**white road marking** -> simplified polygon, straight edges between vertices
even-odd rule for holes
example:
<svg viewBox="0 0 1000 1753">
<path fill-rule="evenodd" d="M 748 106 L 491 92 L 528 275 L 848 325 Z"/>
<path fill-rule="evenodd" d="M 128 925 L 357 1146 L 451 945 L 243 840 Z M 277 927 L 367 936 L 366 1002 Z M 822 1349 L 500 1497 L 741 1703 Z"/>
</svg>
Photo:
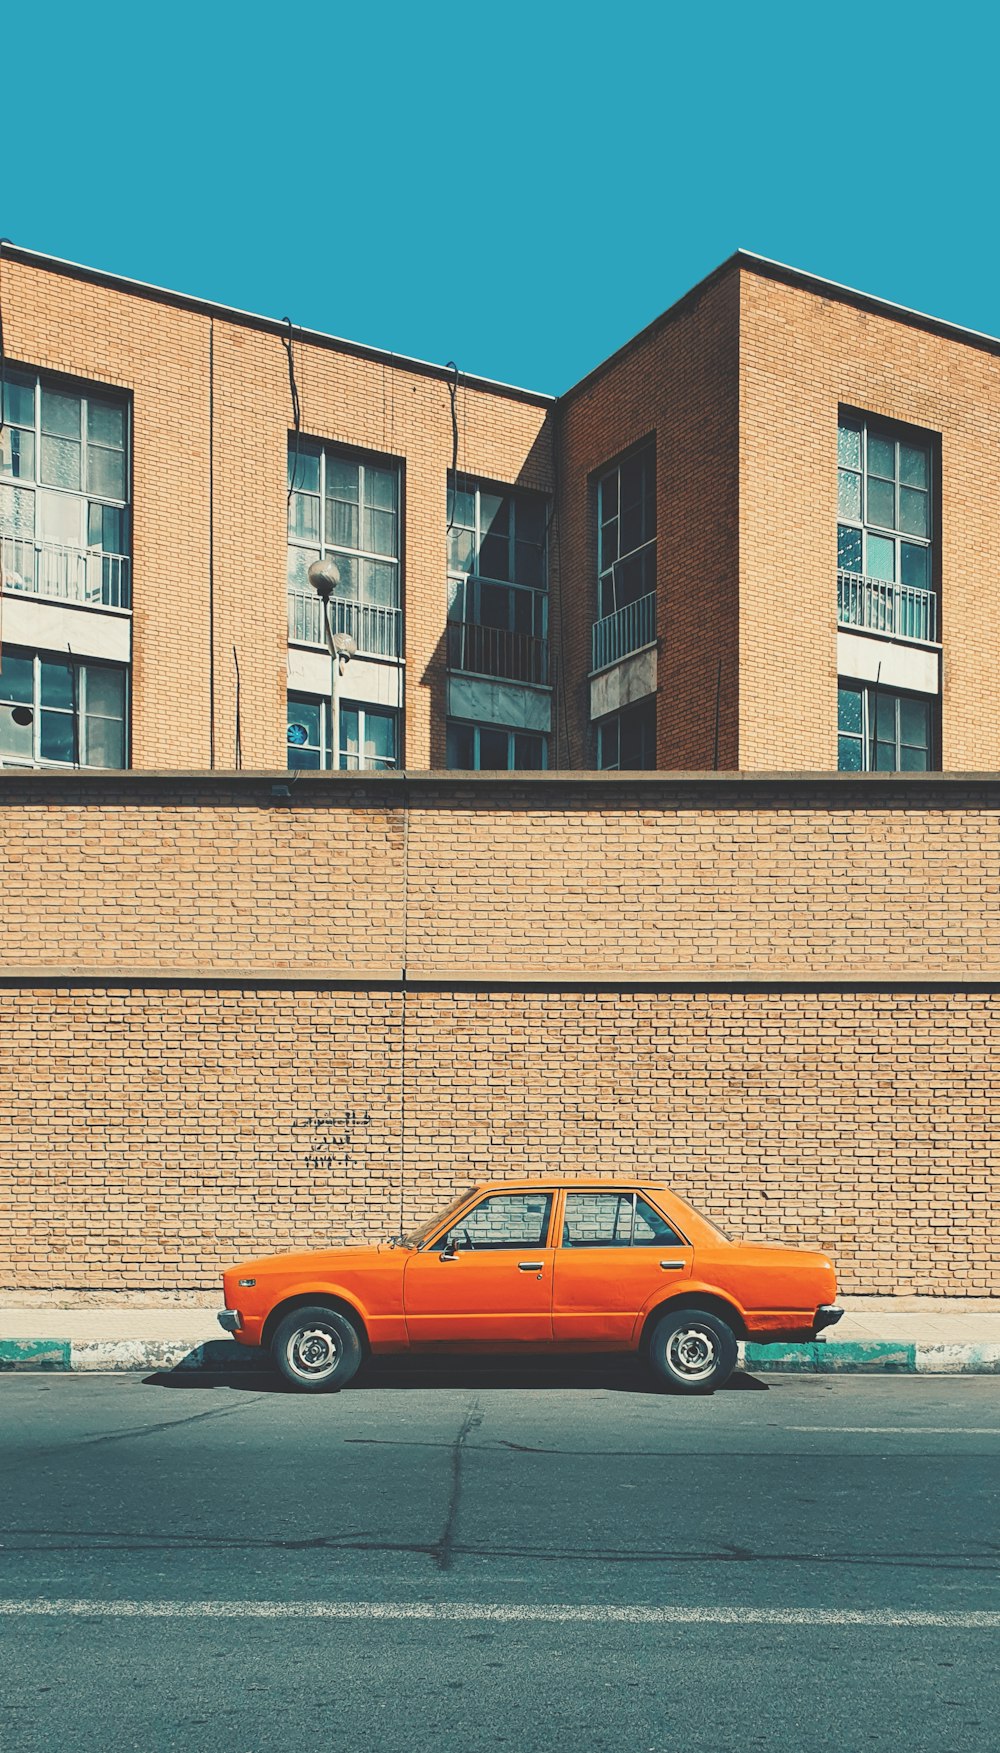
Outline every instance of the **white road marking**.
<svg viewBox="0 0 1000 1753">
<path fill-rule="evenodd" d="M 215 1601 L 48 1599 L 0 1600 L 0 1618 L 63 1617 L 118 1619 L 349 1620 L 487 1622 L 510 1624 L 535 1622 L 572 1624 L 701 1625 L 796 1627 L 934 1628 L 962 1630 L 1000 1630 L 1000 1611 L 935 1612 L 900 1609 L 841 1609 L 668 1606 L 556 1605 L 477 1603 L 327 1601 Z"/>
<path fill-rule="evenodd" d="M 949 1435 L 987 1435 L 1000 1436 L 1000 1427 L 953 1427 L 883 1426 L 856 1427 L 833 1425 L 790 1425 L 783 1428 L 790 1431 L 823 1433 L 829 1435 L 860 1434 Z"/>
</svg>

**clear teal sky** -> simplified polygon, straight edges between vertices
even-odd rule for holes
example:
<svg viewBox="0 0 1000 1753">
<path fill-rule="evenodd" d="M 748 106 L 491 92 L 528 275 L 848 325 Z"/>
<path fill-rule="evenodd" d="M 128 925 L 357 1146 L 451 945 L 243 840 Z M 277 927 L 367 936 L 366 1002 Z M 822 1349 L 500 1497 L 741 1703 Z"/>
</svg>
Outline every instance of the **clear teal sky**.
<svg viewBox="0 0 1000 1753">
<path fill-rule="evenodd" d="M 29 247 L 439 362 L 548 391 L 560 392 L 740 246 L 972 327 L 1000 333 L 997 11 L 984 5 L 730 5 L 535 3 L 281 4 L 66 5 L 7 8 L 2 29 L 5 166 L 0 188 L 0 234 Z"/>
</svg>

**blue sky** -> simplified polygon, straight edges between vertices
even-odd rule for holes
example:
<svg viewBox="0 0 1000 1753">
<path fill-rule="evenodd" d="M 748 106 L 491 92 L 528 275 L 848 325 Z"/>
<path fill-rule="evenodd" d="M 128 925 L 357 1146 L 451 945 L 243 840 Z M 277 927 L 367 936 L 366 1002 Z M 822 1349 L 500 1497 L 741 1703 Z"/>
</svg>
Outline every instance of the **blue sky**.
<svg viewBox="0 0 1000 1753">
<path fill-rule="evenodd" d="M 997 15 L 977 5 L 828 8 L 781 4 L 681 8 L 638 0 L 619 8 L 514 0 L 501 10 L 441 3 L 302 6 L 56 4 L 11 10 L 4 22 L 6 174 L 0 187 L 0 234 L 29 247 L 424 358 L 558 393 L 740 246 L 990 333 L 1000 332 L 996 95 Z"/>
</svg>

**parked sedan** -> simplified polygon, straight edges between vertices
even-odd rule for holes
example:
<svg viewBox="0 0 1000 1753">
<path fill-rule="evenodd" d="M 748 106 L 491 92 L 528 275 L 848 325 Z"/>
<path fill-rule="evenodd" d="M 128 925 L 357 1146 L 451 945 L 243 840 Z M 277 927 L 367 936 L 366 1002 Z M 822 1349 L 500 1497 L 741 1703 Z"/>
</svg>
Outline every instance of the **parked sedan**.
<svg viewBox="0 0 1000 1753">
<path fill-rule="evenodd" d="M 410 1233 L 380 1244 L 276 1255 L 229 1268 L 223 1275 L 226 1307 L 218 1319 L 243 1345 L 268 1347 L 287 1381 L 308 1392 L 342 1387 L 351 1379 L 367 1354 L 450 1352 L 641 1352 L 658 1375 L 676 1391 L 701 1392 L 721 1386 L 734 1370 L 740 1337 L 760 1342 L 811 1340 L 837 1319 L 835 1267 L 825 1254 L 788 1247 L 732 1242 L 709 1220 L 663 1186 L 599 1179 L 488 1183 L 464 1190 L 443 1213 Z"/>
</svg>

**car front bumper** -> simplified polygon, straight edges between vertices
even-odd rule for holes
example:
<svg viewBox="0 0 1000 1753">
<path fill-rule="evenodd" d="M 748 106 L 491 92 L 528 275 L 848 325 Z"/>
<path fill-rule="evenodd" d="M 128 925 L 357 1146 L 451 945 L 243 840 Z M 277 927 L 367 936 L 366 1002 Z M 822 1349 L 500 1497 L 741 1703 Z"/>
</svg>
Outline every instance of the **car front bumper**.
<svg viewBox="0 0 1000 1753">
<path fill-rule="evenodd" d="M 227 1333 L 238 1333 L 242 1327 L 242 1319 L 238 1310 L 225 1309 L 217 1314 L 217 1318 L 220 1325 Z"/>
</svg>

